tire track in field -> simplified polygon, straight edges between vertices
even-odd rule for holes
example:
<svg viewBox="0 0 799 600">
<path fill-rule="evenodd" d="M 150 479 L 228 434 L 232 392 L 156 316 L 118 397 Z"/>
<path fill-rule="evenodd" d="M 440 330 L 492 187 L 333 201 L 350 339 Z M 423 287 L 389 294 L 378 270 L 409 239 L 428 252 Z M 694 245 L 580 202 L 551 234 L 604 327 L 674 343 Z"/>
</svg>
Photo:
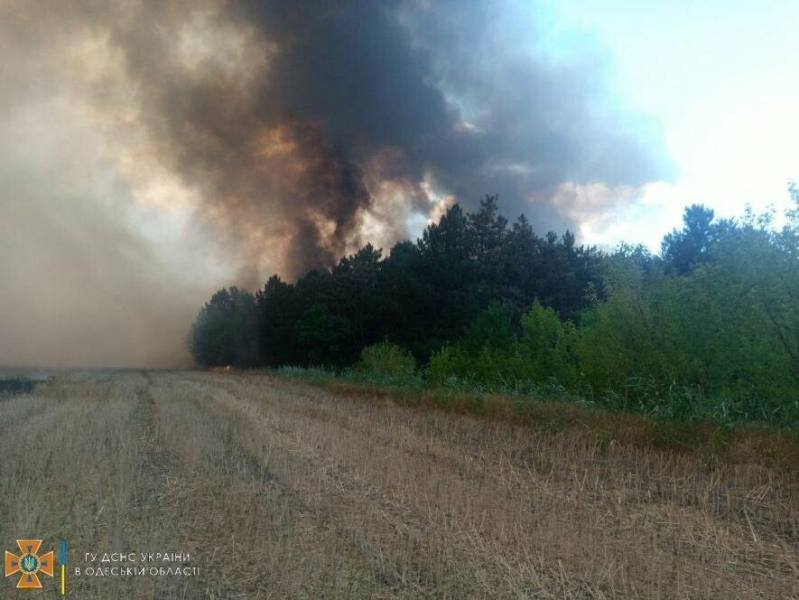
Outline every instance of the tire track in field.
<svg viewBox="0 0 799 600">
<path fill-rule="evenodd" d="M 132 456 L 136 451 L 130 432 L 135 397 L 131 392 L 135 379 L 129 375 L 103 373 L 97 376 L 90 374 L 68 374 L 36 392 L 35 398 L 39 403 L 35 412 L 29 414 L 29 418 L 18 422 L 8 436 L 11 445 L 35 449 L 36 467 L 31 469 L 25 458 L 13 452 L 3 452 L 4 460 L 11 468 L 27 467 L 19 477 L 3 478 L 4 483 L 10 481 L 12 490 L 0 489 L 0 500 L 5 503 L 9 498 L 18 506 L 25 506 L 25 511 L 13 511 L 17 518 L 12 528 L 17 537 L 34 533 L 50 544 L 62 537 L 67 538 L 75 558 L 86 552 L 120 545 L 131 532 L 128 522 L 130 514 Z M 144 594 L 132 594 L 131 588 L 120 581 L 98 581 L 83 577 L 68 577 L 70 597 L 85 599 L 125 597 L 151 598 Z M 44 587 L 55 595 L 56 580 L 43 581 Z M 21 502 L 18 497 L 28 491 L 30 495 Z"/>
<path fill-rule="evenodd" d="M 386 596 L 364 576 L 369 565 L 358 564 L 346 551 L 336 533 L 328 528 L 320 528 L 310 513 L 248 446 L 249 430 L 240 413 L 221 412 L 214 397 L 215 391 L 183 375 L 155 374 L 155 400 L 159 410 L 159 439 L 168 441 L 181 469 L 170 476 L 172 496 L 182 508 L 183 533 L 190 551 L 204 556 L 203 598 L 380 598 Z M 199 519 L 192 525 L 188 524 L 191 518 Z"/>
<path fill-rule="evenodd" d="M 150 521 L 154 519 L 157 521 L 166 489 L 166 482 L 168 474 L 176 469 L 175 461 L 168 449 L 158 437 L 157 432 L 159 417 L 159 410 L 153 397 L 152 388 L 154 384 L 153 378 L 148 372 L 141 372 L 144 384 L 136 387 L 136 404 L 131 415 L 133 432 L 141 452 L 138 462 L 138 484 L 136 488 L 134 519 L 139 522 L 140 527 L 157 530 Z"/>
<path fill-rule="evenodd" d="M 117 552 L 130 553 L 178 551 L 171 539 L 171 527 L 165 525 L 171 518 L 169 507 L 170 501 L 169 474 L 179 468 L 174 456 L 158 438 L 159 410 L 153 396 L 154 377 L 148 372 L 100 373 L 95 383 L 107 387 L 107 397 L 125 397 L 132 405 L 123 427 L 125 435 L 120 437 L 105 456 L 99 455 L 95 459 L 109 461 L 111 480 L 103 483 L 111 488 L 94 511 L 96 521 L 106 521 L 104 513 L 112 512 L 107 521 L 107 533 L 86 541 L 88 547 L 84 549 L 98 554 Z M 185 582 L 158 576 L 99 577 L 84 575 L 72 578 L 71 587 L 77 598 L 133 598 L 147 600 L 186 598 Z M 89 564 L 95 568 L 164 566 L 164 563 L 101 563 Z M 103 411 L 103 404 L 99 403 L 98 410 Z"/>
</svg>

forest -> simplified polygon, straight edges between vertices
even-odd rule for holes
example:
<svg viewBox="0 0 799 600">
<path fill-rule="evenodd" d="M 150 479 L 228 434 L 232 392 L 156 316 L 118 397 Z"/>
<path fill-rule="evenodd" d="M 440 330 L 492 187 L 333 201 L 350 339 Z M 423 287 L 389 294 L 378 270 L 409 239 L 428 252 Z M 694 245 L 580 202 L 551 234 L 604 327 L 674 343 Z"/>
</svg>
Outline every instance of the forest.
<svg viewBox="0 0 799 600">
<path fill-rule="evenodd" d="M 416 241 L 399 241 L 387 254 L 369 244 L 329 269 L 315 268 L 293 283 L 274 275 L 254 294 L 236 287 L 218 290 L 200 310 L 187 340 L 199 367 L 322 367 L 333 373 L 365 373 L 432 386 L 456 386 L 533 396 L 557 397 L 669 418 L 722 422 L 754 421 L 799 428 L 799 187 L 789 183 L 792 208 L 779 215 L 774 209 L 757 215 L 750 209 L 736 219 L 716 219 L 713 210 L 698 204 L 685 208 L 682 227 L 664 236 L 659 255 L 642 246 L 620 245 L 612 252 L 577 244 L 572 233 L 538 235 L 524 215 L 512 223 L 502 216 L 498 197 L 486 196 L 473 214 L 455 204 Z"/>
</svg>

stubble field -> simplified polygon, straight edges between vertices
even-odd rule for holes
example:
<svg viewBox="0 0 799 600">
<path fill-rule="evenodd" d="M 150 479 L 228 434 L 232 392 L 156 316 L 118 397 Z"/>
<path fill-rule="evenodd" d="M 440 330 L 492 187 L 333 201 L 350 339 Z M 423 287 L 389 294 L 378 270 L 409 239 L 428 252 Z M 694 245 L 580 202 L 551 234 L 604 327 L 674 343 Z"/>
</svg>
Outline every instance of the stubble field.
<svg viewBox="0 0 799 600">
<path fill-rule="evenodd" d="M 547 431 L 505 421 L 402 406 L 381 398 L 356 398 L 257 373 L 123 372 L 66 373 L 32 390 L 0 400 L 0 538 L 8 551 L 19 537 L 43 538 L 43 549 L 57 549 L 60 538 L 68 540 L 68 599 L 443 598 L 799 598 L 799 486 L 795 470 L 749 462 L 711 464 L 696 453 L 678 453 L 605 440 L 586 426 Z M 97 575 L 97 570 L 143 564 L 100 560 L 100 555 L 131 552 L 187 554 L 186 574 L 146 575 Z M 43 575 L 41 591 L 15 590 L 15 576 L 0 581 L 1 598 L 58 598 L 59 572 L 53 579 Z"/>
</svg>

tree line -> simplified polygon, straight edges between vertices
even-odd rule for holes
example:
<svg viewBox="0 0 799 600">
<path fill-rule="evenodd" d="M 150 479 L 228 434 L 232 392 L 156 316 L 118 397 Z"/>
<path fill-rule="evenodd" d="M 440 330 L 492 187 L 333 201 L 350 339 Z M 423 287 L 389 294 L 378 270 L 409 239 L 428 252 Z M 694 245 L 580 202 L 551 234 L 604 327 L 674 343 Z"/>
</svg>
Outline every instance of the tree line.
<svg viewBox="0 0 799 600">
<path fill-rule="evenodd" d="M 331 268 L 312 270 L 293 284 L 273 275 L 255 295 L 235 287 L 217 291 L 198 314 L 188 340 L 198 366 L 323 366 L 339 369 L 355 366 L 366 350 L 387 344 L 408 356 L 428 380 L 504 386 L 526 382 L 549 383 L 571 393 L 617 405 L 664 411 L 675 416 L 704 410 L 723 417 L 775 421 L 799 420 L 799 193 L 793 183 L 789 190 L 795 205 L 778 228 L 774 211 L 718 221 L 712 210 L 698 204 L 685 209 L 682 227 L 665 236 L 660 253 L 623 244 L 611 253 L 576 244 L 573 233 L 537 235 L 524 215 L 511 224 L 500 214 L 497 196 L 486 196 L 473 214 L 454 204 L 437 223 L 430 224 L 416 242 L 400 241 L 386 256 L 369 244 Z"/>
</svg>

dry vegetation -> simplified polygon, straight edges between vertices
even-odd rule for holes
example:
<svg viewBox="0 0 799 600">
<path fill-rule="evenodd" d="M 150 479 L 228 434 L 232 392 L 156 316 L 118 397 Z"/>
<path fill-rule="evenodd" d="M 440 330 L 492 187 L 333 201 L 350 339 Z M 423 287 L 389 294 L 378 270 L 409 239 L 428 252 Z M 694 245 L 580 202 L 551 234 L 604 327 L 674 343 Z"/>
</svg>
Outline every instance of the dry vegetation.
<svg viewBox="0 0 799 600">
<path fill-rule="evenodd" d="M 678 452 L 615 439 L 575 417 L 561 427 L 524 425 L 508 420 L 401 406 L 384 397 L 338 393 L 260 374 L 124 372 L 63 375 L 29 393 L 0 401 L 0 537 L 9 550 L 18 536 L 42 537 L 52 547 L 63 534 L 70 543 L 72 566 L 80 564 L 84 551 L 189 551 L 200 576 L 119 578 L 70 577 L 70 598 L 650 598 L 799 598 L 799 487 L 796 470 L 784 461 L 756 461 L 755 436 L 732 445 L 724 453 Z M 45 578 L 42 592 L 15 591 L 11 579 L 0 582 L 2 598 L 54 598 L 56 582 Z"/>
</svg>

